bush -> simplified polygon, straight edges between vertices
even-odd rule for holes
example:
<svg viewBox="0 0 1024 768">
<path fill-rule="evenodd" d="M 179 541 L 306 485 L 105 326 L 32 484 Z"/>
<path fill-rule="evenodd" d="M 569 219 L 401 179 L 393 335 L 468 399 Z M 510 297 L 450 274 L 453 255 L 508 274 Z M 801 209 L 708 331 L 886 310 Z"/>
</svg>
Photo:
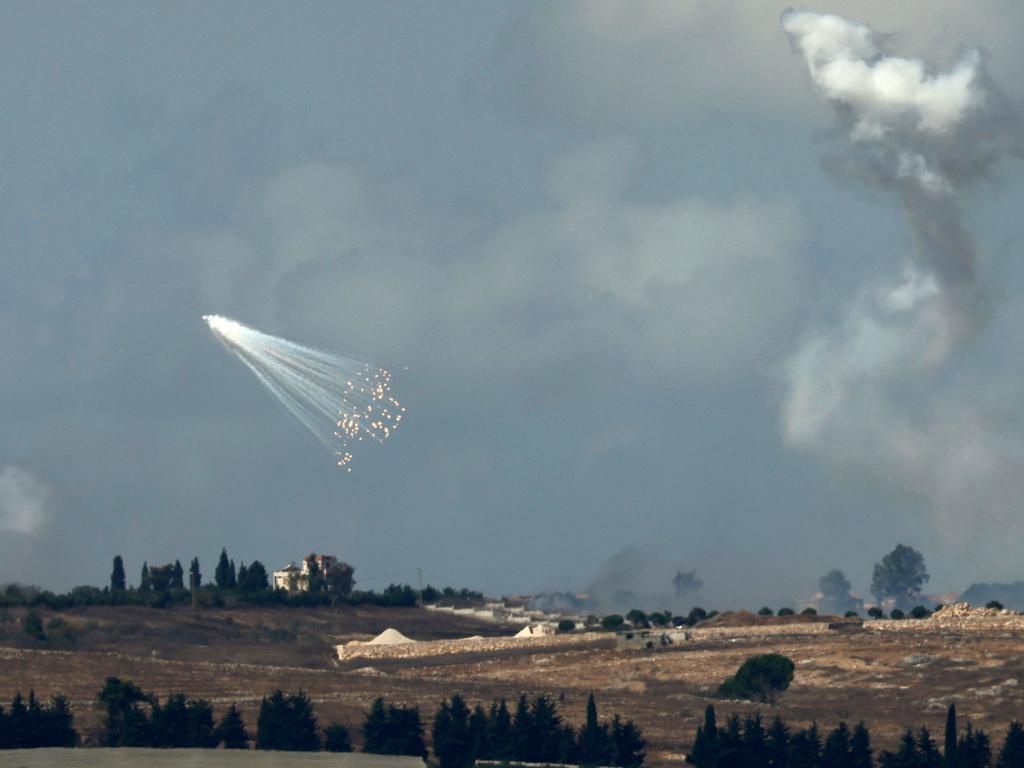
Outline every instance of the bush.
<svg viewBox="0 0 1024 768">
<path fill-rule="evenodd" d="M 626 620 L 631 623 L 634 628 L 646 628 L 650 626 L 646 613 L 644 611 L 637 609 L 631 609 L 626 615 Z"/>
<path fill-rule="evenodd" d="M 873 606 L 867 610 L 868 616 L 874 619 L 880 619 L 884 617 L 884 612 L 879 606 Z"/>
<path fill-rule="evenodd" d="M 779 609 L 777 615 L 781 617 L 784 616 L 791 616 L 795 614 L 794 610 L 788 607 L 784 607 Z"/>
<path fill-rule="evenodd" d="M 563 619 L 558 622 L 557 628 L 558 632 L 563 633 L 572 632 L 576 627 L 576 621 L 569 619 Z"/>
<path fill-rule="evenodd" d="M 807 607 L 801 611 L 801 615 L 813 616 L 817 616 L 817 610 L 812 607 Z"/>
<path fill-rule="evenodd" d="M 775 615 L 772 609 L 766 606 L 763 607 L 758 610 L 758 615 L 763 616 L 769 617 Z"/>
<path fill-rule="evenodd" d="M 931 611 L 929 611 L 926 607 L 919 605 L 913 608 L 910 613 L 911 618 L 916 619 L 924 619 L 931 615 Z"/>
<path fill-rule="evenodd" d="M 793 679 L 795 667 L 793 660 L 780 654 L 772 653 L 750 657 L 744 662 L 733 676 L 725 680 L 718 690 L 720 695 L 735 698 L 756 698 L 764 703 L 769 703 L 773 694 L 787 689 Z"/>
<path fill-rule="evenodd" d="M 1003 604 L 996 600 L 990 600 L 985 606 L 985 608 L 1002 610 L 1004 608 Z"/>
<path fill-rule="evenodd" d="M 324 750 L 331 752 L 352 752 L 351 738 L 347 729 L 344 725 L 333 723 L 325 729 L 323 745 Z"/>
<path fill-rule="evenodd" d="M 898 608 L 894 608 L 890 613 L 890 618 L 896 620 L 902 620 L 905 616 L 904 612 Z"/>
<path fill-rule="evenodd" d="M 687 625 L 692 626 L 708 618 L 708 614 L 702 607 L 693 607 L 689 613 L 687 619 Z"/>
<path fill-rule="evenodd" d="M 34 640 L 45 640 L 46 638 L 42 620 L 39 614 L 35 611 L 29 611 L 22 617 L 21 625 L 23 632 Z"/>
<path fill-rule="evenodd" d="M 622 627 L 625 620 L 621 615 L 615 614 L 605 616 L 601 620 L 601 626 L 606 630 L 616 630 Z"/>
<path fill-rule="evenodd" d="M 854 618 L 859 617 L 859 615 L 856 611 L 850 610 L 851 611 L 847 611 L 844 615 L 845 618 Z"/>
</svg>

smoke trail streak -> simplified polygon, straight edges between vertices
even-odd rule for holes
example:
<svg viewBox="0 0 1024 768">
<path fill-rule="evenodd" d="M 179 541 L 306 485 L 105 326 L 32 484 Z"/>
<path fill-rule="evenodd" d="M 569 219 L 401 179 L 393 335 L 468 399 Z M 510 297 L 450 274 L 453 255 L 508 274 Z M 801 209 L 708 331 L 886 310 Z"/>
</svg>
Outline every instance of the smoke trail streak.
<svg viewBox="0 0 1024 768">
<path fill-rule="evenodd" d="M 255 330 L 228 318 L 207 314 L 203 318 L 220 342 L 243 363 L 299 423 L 303 425 L 317 440 L 335 454 L 338 466 L 350 471 L 353 457 L 349 447 L 367 437 L 383 443 L 402 422 L 405 410 L 390 392 L 391 375 L 387 370 L 347 357 L 324 352 Z"/>
</svg>

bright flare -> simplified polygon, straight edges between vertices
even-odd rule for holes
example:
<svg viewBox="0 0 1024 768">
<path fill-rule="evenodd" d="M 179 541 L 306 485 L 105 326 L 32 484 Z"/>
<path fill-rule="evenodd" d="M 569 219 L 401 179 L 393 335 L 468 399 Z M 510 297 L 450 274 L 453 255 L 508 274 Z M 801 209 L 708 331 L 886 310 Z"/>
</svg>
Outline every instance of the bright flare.
<svg viewBox="0 0 1024 768">
<path fill-rule="evenodd" d="M 241 360 L 296 419 L 336 456 L 337 465 L 351 471 L 351 446 L 367 437 L 382 442 L 395 431 L 403 419 L 405 410 L 390 393 L 391 374 L 385 369 L 347 357 L 320 351 L 260 332 L 231 319 L 217 315 L 204 315 L 203 319 L 225 347 Z"/>
</svg>

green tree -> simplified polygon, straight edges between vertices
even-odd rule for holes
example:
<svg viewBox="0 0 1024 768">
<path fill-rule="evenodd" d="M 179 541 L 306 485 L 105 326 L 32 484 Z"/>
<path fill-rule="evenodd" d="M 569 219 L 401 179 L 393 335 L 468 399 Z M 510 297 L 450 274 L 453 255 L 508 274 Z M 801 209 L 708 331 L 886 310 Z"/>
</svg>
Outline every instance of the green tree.
<svg viewBox="0 0 1024 768">
<path fill-rule="evenodd" d="M 461 696 L 456 694 L 451 697 L 450 703 L 446 701 L 442 702 L 435 716 L 432 731 L 434 746 L 434 753 L 440 768 L 469 768 L 475 763 L 474 744 L 470 729 L 470 711 Z"/>
<path fill-rule="evenodd" d="M 258 560 L 254 560 L 249 566 L 244 576 L 239 575 L 239 587 L 243 592 L 252 593 L 265 591 L 269 588 L 267 571 L 262 563 Z"/>
<path fill-rule="evenodd" d="M 908 609 L 919 600 L 922 587 L 929 579 L 923 556 L 911 547 L 899 543 L 892 551 L 883 557 L 881 561 L 875 564 L 870 591 L 880 603 L 888 598 L 893 598 L 900 609 Z"/>
<path fill-rule="evenodd" d="M 607 630 L 616 630 L 622 627 L 625 621 L 621 615 L 615 614 L 611 614 L 601 618 L 601 627 Z"/>
<path fill-rule="evenodd" d="M 642 768 L 646 755 L 646 743 L 641 731 L 632 720 L 622 722 L 616 714 L 611 723 L 611 736 L 614 752 L 613 765 L 623 768 Z"/>
<path fill-rule="evenodd" d="M 46 636 L 42 619 L 38 613 L 34 610 L 30 610 L 22 617 L 21 626 L 23 632 L 34 640 L 41 641 L 45 640 Z"/>
<path fill-rule="evenodd" d="M 769 767 L 774 768 L 785 768 L 788 764 L 790 735 L 789 730 L 780 717 L 776 715 L 769 729 L 766 738 Z"/>
<path fill-rule="evenodd" d="M 328 590 L 337 598 L 347 598 L 351 593 L 355 585 L 354 574 L 354 568 L 346 562 L 336 562 L 330 569 L 326 578 L 326 585 Z"/>
<path fill-rule="evenodd" d="M 149 746 L 152 740 L 151 727 L 148 715 L 139 705 L 151 703 L 151 697 L 144 693 L 131 681 L 123 681 L 116 677 L 108 677 L 98 697 L 99 703 L 104 711 L 102 722 L 103 733 L 102 742 L 105 747 L 140 747 Z"/>
<path fill-rule="evenodd" d="M 279 689 L 262 699 L 257 725 L 256 748 L 264 750 L 307 751 L 319 751 L 320 741 L 316 726 L 316 720 L 311 702 L 303 692 L 287 696 Z"/>
<path fill-rule="evenodd" d="M 599 723 L 594 696 L 592 692 L 588 698 L 585 725 L 581 728 L 578 738 L 580 766 L 601 766 L 608 765 L 612 757 L 613 746 L 608 725 Z"/>
<path fill-rule="evenodd" d="M 744 768 L 770 768 L 767 736 L 759 713 L 753 716 L 749 716 L 744 720 L 742 742 Z"/>
<path fill-rule="evenodd" d="M 797 732 L 792 737 L 790 743 L 790 758 L 787 768 L 820 768 L 821 762 L 821 743 L 819 734 L 816 724 L 812 723 L 810 727 Z"/>
<path fill-rule="evenodd" d="M 850 764 L 851 768 L 873 768 L 873 752 L 870 741 L 870 734 L 863 722 L 859 722 L 853 731 L 850 741 Z"/>
<path fill-rule="evenodd" d="M 489 759 L 506 760 L 511 760 L 514 754 L 513 745 L 513 733 L 512 718 L 504 698 L 500 702 L 492 703 L 488 719 L 488 728 L 486 744 L 489 752 L 484 756 Z"/>
<path fill-rule="evenodd" d="M 956 766 L 957 728 L 957 719 L 955 703 L 951 703 L 947 711 L 944 733 L 944 754 L 946 765 L 952 768 Z"/>
<path fill-rule="evenodd" d="M 229 588 L 231 577 L 231 565 L 226 552 L 226 547 L 222 547 L 222 551 L 219 556 L 218 563 L 215 569 L 215 583 L 218 589 L 225 590 Z"/>
<path fill-rule="evenodd" d="M 1024 729 L 1020 721 L 1014 721 L 1010 724 L 996 764 L 996 768 L 1024 768 Z"/>
<path fill-rule="evenodd" d="M 352 752 L 352 745 L 350 736 L 346 727 L 341 724 L 333 723 L 325 728 L 324 735 L 324 750 L 331 752 Z"/>
<path fill-rule="evenodd" d="M 218 743 L 222 742 L 225 749 L 245 749 L 248 745 L 248 737 L 243 720 L 236 706 L 232 703 L 218 724 L 215 733 L 215 737 Z"/>
<path fill-rule="evenodd" d="M 378 698 L 373 703 L 370 710 L 366 715 L 362 729 L 364 743 L 363 752 L 374 754 L 407 755 L 426 757 L 427 753 L 423 740 L 423 728 L 418 708 L 385 705 L 382 698 Z"/>
<path fill-rule="evenodd" d="M 198 558 L 194 557 L 191 562 L 190 567 L 190 573 L 189 590 L 198 590 L 202 585 L 202 577 L 200 569 L 200 564 Z"/>
<path fill-rule="evenodd" d="M 958 741 L 957 750 L 957 758 L 958 768 L 988 768 L 991 762 L 991 748 L 989 738 L 983 730 L 974 730 L 969 722 L 964 733 Z"/>
<path fill-rule="evenodd" d="M 141 571 L 139 590 L 142 592 L 150 592 L 152 585 L 148 563 L 144 561 Z"/>
<path fill-rule="evenodd" d="M 171 589 L 178 590 L 184 589 L 183 576 L 183 569 L 180 560 L 176 559 L 173 566 L 170 584 Z"/>
<path fill-rule="evenodd" d="M 791 659 L 780 654 L 772 653 L 750 657 L 744 662 L 733 676 L 729 678 L 720 686 L 719 693 L 724 696 L 736 698 L 755 698 L 769 704 L 774 693 L 784 691 L 789 687 L 794 675 L 795 666 Z"/>
<path fill-rule="evenodd" d="M 113 560 L 112 570 L 110 580 L 110 588 L 112 592 L 123 592 L 126 588 L 126 578 L 122 559 L 121 555 L 116 555 Z"/>
<path fill-rule="evenodd" d="M 228 578 L 227 583 L 227 589 L 234 590 L 237 586 L 237 574 L 235 564 L 232 558 L 229 563 L 229 568 L 227 574 Z"/>
</svg>

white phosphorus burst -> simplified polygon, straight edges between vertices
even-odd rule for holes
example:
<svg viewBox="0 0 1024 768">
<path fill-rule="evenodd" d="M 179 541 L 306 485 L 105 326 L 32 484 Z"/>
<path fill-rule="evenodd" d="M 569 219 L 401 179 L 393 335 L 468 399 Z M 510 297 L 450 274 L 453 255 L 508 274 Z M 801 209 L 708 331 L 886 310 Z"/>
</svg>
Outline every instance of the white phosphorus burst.
<svg viewBox="0 0 1024 768">
<path fill-rule="evenodd" d="M 382 443 L 398 428 L 406 411 L 390 392 L 391 374 L 383 368 L 344 356 L 321 351 L 257 331 L 231 319 L 217 315 L 204 315 L 203 319 L 218 339 L 253 372 L 259 380 L 306 429 L 336 456 L 337 465 L 351 472 L 352 446 L 367 437 Z"/>
</svg>

